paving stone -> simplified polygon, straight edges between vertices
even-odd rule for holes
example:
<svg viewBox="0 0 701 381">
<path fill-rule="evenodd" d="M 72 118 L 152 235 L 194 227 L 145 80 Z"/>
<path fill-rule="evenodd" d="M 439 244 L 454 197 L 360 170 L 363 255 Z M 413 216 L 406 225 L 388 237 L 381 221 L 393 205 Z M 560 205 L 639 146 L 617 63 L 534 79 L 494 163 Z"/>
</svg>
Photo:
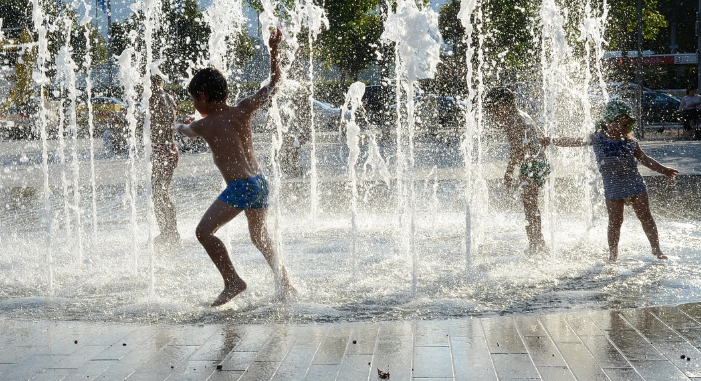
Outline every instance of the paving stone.
<svg viewBox="0 0 701 381">
<path fill-rule="evenodd" d="M 315 365 L 338 365 L 340 364 L 345 353 L 348 345 L 351 329 L 348 327 L 334 327 L 329 329 L 328 334 L 318 349 L 314 357 L 312 364 Z"/>
<path fill-rule="evenodd" d="M 335 380 L 338 374 L 340 364 L 312 364 L 309 369 L 304 380 L 311 381 L 318 381 Z"/>
<path fill-rule="evenodd" d="M 575 377 L 567 366 L 536 366 L 540 374 L 540 379 L 544 381 L 576 381 Z"/>
<path fill-rule="evenodd" d="M 667 361 L 642 361 L 630 360 L 633 366 L 643 379 L 647 380 L 684 381 L 688 380 L 684 373 Z"/>
<path fill-rule="evenodd" d="M 664 360 L 664 357 L 656 350 L 654 346 L 637 332 L 635 331 L 610 331 L 606 333 L 610 340 L 625 357 L 630 361 L 636 360 L 655 361 L 659 361 Z"/>
<path fill-rule="evenodd" d="M 380 329 L 381 337 L 388 337 L 382 335 L 385 328 L 398 334 L 395 340 L 386 339 L 378 342 L 377 348 L 372 366 L 371 375 L 376 376 L 378 368 L 384 371 L 388 369 L 391 371 L 391 375 L 396 379 L 403 380 L 409 380 L 412 376 L 412 363 L 414 347 L 412 338 L 402 340 L 402 334 L 412 329 L 411 325 L 403 324 L 400 330 L 395 330 L 396 326 L 388 329 L 389 325 L 382 325 Z"/>
<path fill-rule="evenodd" d="M 630 364 L 622 353 L 611 342 L 607 336 L 601 335 L 595 336 L 585 336 L 581 337 L 582 341 L 600 366 L 604 368 L 626 368 L 630 367 Z"/>
<path fill-rule="evenodd" d="M 191 361 L 187 361 L 178 367 L 171 373 L 167 379 L 169 381 L 196 381 L 207 380 L 210 376 L 216 372 L 217 363 L 212 361 L 205 361 L 193 360 Z"/>
<path fill-rule="evenodd" d="M 30 381 L 61 381 L 65 378 L 71 374 L 71 370 L 65 369 L 46 369 L 32 377 Z"/>
<path fill-rule="evenodd" d="M 221 362 L 233 348 L 238 345 L 243 335 L 244 327 L 238 327 L 219 326 L 219 331 L 212 334 L 208 338 L 193 354 L 190 359 L 193 361 L 216 361 Z"/>
<path fill-rule="evenodd" d="M 371 375 L 372 367 L 372 363 L 373 355 L 360 355 L 354 354 L 345 356 L 339 370 L 337 381 L 368 380 Z"/>
<path fill-rule="evenodd" d="M 605 372 L 586 348 L 582 342 L 563 342 L 561 343 L 557 343 L 558 348 L 575 377 L 579 380 L 596 381 L 602 381 L 609 380 Z"/>
<path fill-rule="evenodd" d="M 575 315 L 567 315 L 565 319 L 567 323 L 577 336 L 581 337 L 586 336 L 594 335 L 595 336 L 602 335 L 603 333 L 590 317 L 589 314 L 577 314 Z"/>
<path fill-rule="evenodd" d="M 417 322 L 415 330 L 414 346 L 447 346 L 449 343 L 449 328 L 444 324 L 433 322 Z"/>
<path fill-rule="evenodd" d="M 522 379 L 538 379 L 539 375 L 529 355 L 527 354 L 501 353 L 492 354 L 492 357 L 496 371 L 500 379 L 513 379 L 517 378 Z"/>
<path fill-rule="evenodd" d="M 472 317 L 458 320 L 452 320 L 447 323 L 449 329 L 449 333 L 451 337 L 484 337 L 484 333 L 481 321 L 480 319 Z"/>
<path fill-rule="evenodd" d="M 655 316 L 646 310 L 640 309 L 642 310 L 628 310 L 620 313 L 637 331 L 638 331 L 648 340 L 653 343 L 668 342 L 679 342 L 684 341 L 684 338 Z"/>
<path fill-rule="evenodd" d="M 683 372 L 688 377 L 701 377 L 701 351 L 697 348 L 687 342 L 664 342 L 655 344 L 656 349 L 670 362 Z"/>
<path fill-rule="evenodd" d="M 245 371 L 253 362 L 257 356 L 257 352 L 243 352 L 234 350 L 222 361 L 221 365 L 223 370 L 232 371 Z"/>
<path fill-rule="evenodd" d="M 69 375 L 61 381 L 78 381 L 93 380 L 114 364 L 118 360 L 96 360 L 87 362 L 78 368 L 71 371 Z"/>
<path fill-rule="evenodd" d="M 354 327 L 350 335 L 348 349 L 345 355 L 371 355 L 374 353 L 378 337 L 378 327 L 374 325 L 361 325 Z"/>
<path fill-rule="evenodd" d="M 532 336 L 524 337 L 524 340 L 527 350 L 531 357 L 535 365 L 539 367 L 543 366 L 552 367 L 566 366 L 566 364 L 554 342 L 547 336 Z"/>
<path fill-rule="evenodd" d="M 270 380 L 273 376 L 280 365 L 280 361 L 253 361 L 246 370 L 241 376 L 240 381 L 251 381 Z"/>
<path fill-rule="evenodd" d="M 314 356 L 324 337 L 320 334 L 324 331 L 317 329 L 307 331 L 308 335 L 300 336 L 291 349 L 284 358 L 281 363 L 272 379 L 276 381 L 303 380 L 307 373 L 312 363 Z"/>
<path fill-rule="evenodd" d="M 485 332 L 485 336 L 491 353 L 503 353 L 520 354 L 527 353 L 525 346 L 520 336 L 512 319 L 508 318 L 502 319 L 494 319 L 490 318 L 483 321 L 483 327 Z"/>
<path fill-rule="evenodd" d="M 453 378 L 452 361 L 450 347 L 446 346 L 414 346 L 413 369 L 413 376 L 417 378 Z"/>
<path fill-rule="evenodd" d="M 701 323 L 683 312 L 683 311 L 676 307 L 651 307 L 647 311 L 654 315 L 668 326 L 676 330 L 701 327 Z"/>
<path fill-rule="evenodd" d="M 634 330 L 634 328 L 628 324 L 626 320 L 621 316 L 619 312 L 615 310 L 609 311 L 593 311 L 586 314 L 596 325 L 599 329 L 603 331 L 616 330 Z"/>
<path fill-rule="evenodd" d="M 521 336 L 525 337 L 532 336 L 546 336 L 547 333 L 541 324 L 537 316 L 523 316 L 521 317 L 516 317 L 513 319 L 516 326 Z"/>
<path fill-rule="evenodd" d="M 567 322 L 565 315 L 557 314 L 559 315 L 548 315 L 539 317 L 539 320 L 554 342 L 560 343 L 563 342 L 578 342 L 581 340 Z"/>
<path fill-rule="evenodd" d="M 605 368 L 604 370 L 610 379 L 612 381 L 645 381 L 638 373 L 636 370 L 631 367 L 626 368 Z"/>
<path fill-rule="evenodd" d="M 457 381 L 488 381 L 497 380 L 497 376 L 488 346 L 484 337 L 459 337 L 451 336 L 451 344 L 455 376 Z"/>
</svg>

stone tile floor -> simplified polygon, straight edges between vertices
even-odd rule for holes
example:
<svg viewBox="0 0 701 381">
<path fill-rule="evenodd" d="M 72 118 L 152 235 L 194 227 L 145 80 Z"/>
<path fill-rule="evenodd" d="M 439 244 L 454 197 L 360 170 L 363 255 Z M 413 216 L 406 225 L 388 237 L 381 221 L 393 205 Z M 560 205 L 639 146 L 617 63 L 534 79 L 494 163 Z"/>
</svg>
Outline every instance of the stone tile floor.
<svg viewBox="0 0 701 381">
<path fill-rule="evenodd" d="M 263 380 L 378 380 L 389 374 L 389 380 L 554 380 L 701 380 L 701 303 L 670 307 L 660 307 L 561 314 L 459 319 L 453 320 L 287 325 L 153 325 L 52 321 L 28 321 L 0 318 L 0 380 Z"/>
</svg>

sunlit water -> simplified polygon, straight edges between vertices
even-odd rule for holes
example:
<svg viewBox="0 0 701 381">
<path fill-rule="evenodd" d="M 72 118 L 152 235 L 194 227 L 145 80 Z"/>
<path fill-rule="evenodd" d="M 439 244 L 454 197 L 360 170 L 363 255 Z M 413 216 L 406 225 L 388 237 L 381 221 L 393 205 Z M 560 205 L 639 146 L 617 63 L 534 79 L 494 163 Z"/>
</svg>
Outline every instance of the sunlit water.
<svg viewBox="0 0 701 381">
<path fill-rule="evenodd" d="M 239 216 L 218 234 L 227 238 L 234 264 L 248 284 L 248 290 L 220 309 L 208 307 L 223 287 L 221 277 L 194 236 L 194 227 L 223 186 L 216 173 L 192 169 L 212 166 L 208 153 L 184 155 L 171 191 L 177 205 L 178 226 L 184 240 L 181 248 L 171 251 L 156 251 L 154 295 L 149 295 L 148 222 L 142 212 L 136 222 L 137 269 L 134 274 L 130 202 L 125 199 L 124 184 L 99 185 L 104 172 L 125 173 L 129 160 L 98 154 L 97 236 L 85 227 L 84 254 L 91 262 L 80 262 L 75 232 L 68 234 L 55 223 L 52 235 L 53 267 L 53 292 L 47 291 L 46 232 L 41 223 L 44 209 L 38 194 L 9 197 L 0 223 L 0 313 L 11 318 L 153 322 L 328 322 L 408 319 L 435 319 L 675 304 L 698 300 L 701 295 L 701 263 L 697 248 L 701 246 L 701 224 L 698 220 L 676 219 L 655 208 L 663 249 L 671 258 L 665 262 L 655 260 L 636 217 L 629 211 L 623 224 L 619 264 L 607 264 L 606 215 L 600 204 L 595 209 L 594 227 L 587 231 L 577 205 L 580 192 L 567 185 L 556 187 L 563 206 L 555 216 L 557 252 L 528 256 L 523 253 L 527 245 L 519 201 L 498 186 L 499 175 L 490 181 L 490 215 L 484 222 L 483 244 L 472 256 L 471 268 L 465 269 L 461 179 L 453 179 L 451 167 L 462 160 L 457 147 L 440 142 L 417 142 L 417 174 L 417 216 L 414 241 L 417 254 L 416 294 L 412 297 L 412 263 L 402 246 L 402 233 L 394 207 L 394 195 L 382 179 L 368 180 L 358 166 L 359 188 L 355 258 L 352 253 L 354 234 L 351 228 L 350 193 L 343 167 L 349 151 L 340 143 L 319 146 L 321 181 L 318 219 L 312 222 L 308 216 L 309 181 L 304 178 L 284 179 L 281 189 L 281 208 L 280 235 L 282 252 L 300 295 L 284 302 L 276 297 L 272 273 L 261 255 L 249 241 L 245 219 Z M 4 156 L 4 172 L 23 173 L 38 158 L 30 153 L 19 163 L 14 156 Z M 55 211 L 62 210 L 59 194 L 51 199 Z M 380 145 L 382 154 L 395 150 L 390 142 Z M 367 159 L 367 151 L 362 147 L 359 163 Z M 142 196 L 136 210 L 146 210 Z M 494 159 L 503 154 L 498 149 L 491 152 Z M 83 200 L 85 212 L 89 210 L 89 200 Z M 302 161 L 309 161 L 308 152 L 303 152 Z"/>
</svg>

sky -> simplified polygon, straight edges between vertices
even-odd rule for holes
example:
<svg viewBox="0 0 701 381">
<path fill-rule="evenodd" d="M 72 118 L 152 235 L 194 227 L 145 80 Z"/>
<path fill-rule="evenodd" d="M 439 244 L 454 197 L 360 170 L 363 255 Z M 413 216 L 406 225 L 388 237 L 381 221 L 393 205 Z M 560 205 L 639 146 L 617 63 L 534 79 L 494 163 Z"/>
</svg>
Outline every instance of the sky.
<svg viewBox="0 0 701 381">
<path fill-rule="evenodd" d="M 113 13 L 113 21 L 122 21 L 132 13 L 128 6 L 135 1 L 127 0 L 111 0 Z M 257 13 L 244 4 L 244 15 L 247 19 L 247 28 L 250 35 L 257 35 Z M 99 8 L 96 15 L 95 8 L 96 10 L 95 0 L 85 0 L 92 2 L 92 10 L 90 16 L 93 18 L 97 18 L 99 22 L 99 27 L 102 34 L 106 34 L 107 16 Z M 431 0 L 431 7 L 437 12 L 448 0 Z M 212 0 L 199 0 L 200 10 L 203 11 L 212 4 Z M 82 16 L 85 9 L 81 7 L 79 11 Z"/>
</svg>

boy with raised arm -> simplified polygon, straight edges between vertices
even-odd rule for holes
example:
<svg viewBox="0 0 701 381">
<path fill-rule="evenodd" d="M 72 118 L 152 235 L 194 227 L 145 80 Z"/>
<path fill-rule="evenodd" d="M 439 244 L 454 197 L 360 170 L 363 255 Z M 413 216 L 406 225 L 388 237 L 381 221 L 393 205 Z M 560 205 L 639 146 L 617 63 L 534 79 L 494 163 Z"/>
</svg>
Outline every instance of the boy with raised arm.
<svg viewBox="0 0 701 381">
<path fill-rule="evenodd" d="M 277 53 L 283 35 L 278 29 L 271 33 L 269 42 L 271 58 L 271 75 L 269 83 L 254 94 L 242 100 L 233 107 L 226 103 L 228 93 L 226 79 L 218 70 L 211 68 L 200 70 L 192 79 L 188 87 L 195 108 L 204 118 L 194 121 L 190 117 L 178 126 L 178 132 L 189 137 L 202 137 L 209 145 L 215 163 L 227 184 L 226 188 L 205 213 L 196 229 L 196 236 L 223 277 L 225 288 L 212 304 L 213 308 L 226 303 L 246 289 L 247 285 L 236 272 L 223 242 L 213 234 L 243 211 L 247 218 L 251 240 L 257 249 L 263 254 L 284 294 L 291 294 L 296 292 L 289 279 L 284 265 L 278 256 L 267 230 L 266 214 L 268 203 L 268 183 L 257 160 L 254 148 L 251 121 L 253 114 L 272 97 L 281 78 L 281 73 Z"/>
</svg>

